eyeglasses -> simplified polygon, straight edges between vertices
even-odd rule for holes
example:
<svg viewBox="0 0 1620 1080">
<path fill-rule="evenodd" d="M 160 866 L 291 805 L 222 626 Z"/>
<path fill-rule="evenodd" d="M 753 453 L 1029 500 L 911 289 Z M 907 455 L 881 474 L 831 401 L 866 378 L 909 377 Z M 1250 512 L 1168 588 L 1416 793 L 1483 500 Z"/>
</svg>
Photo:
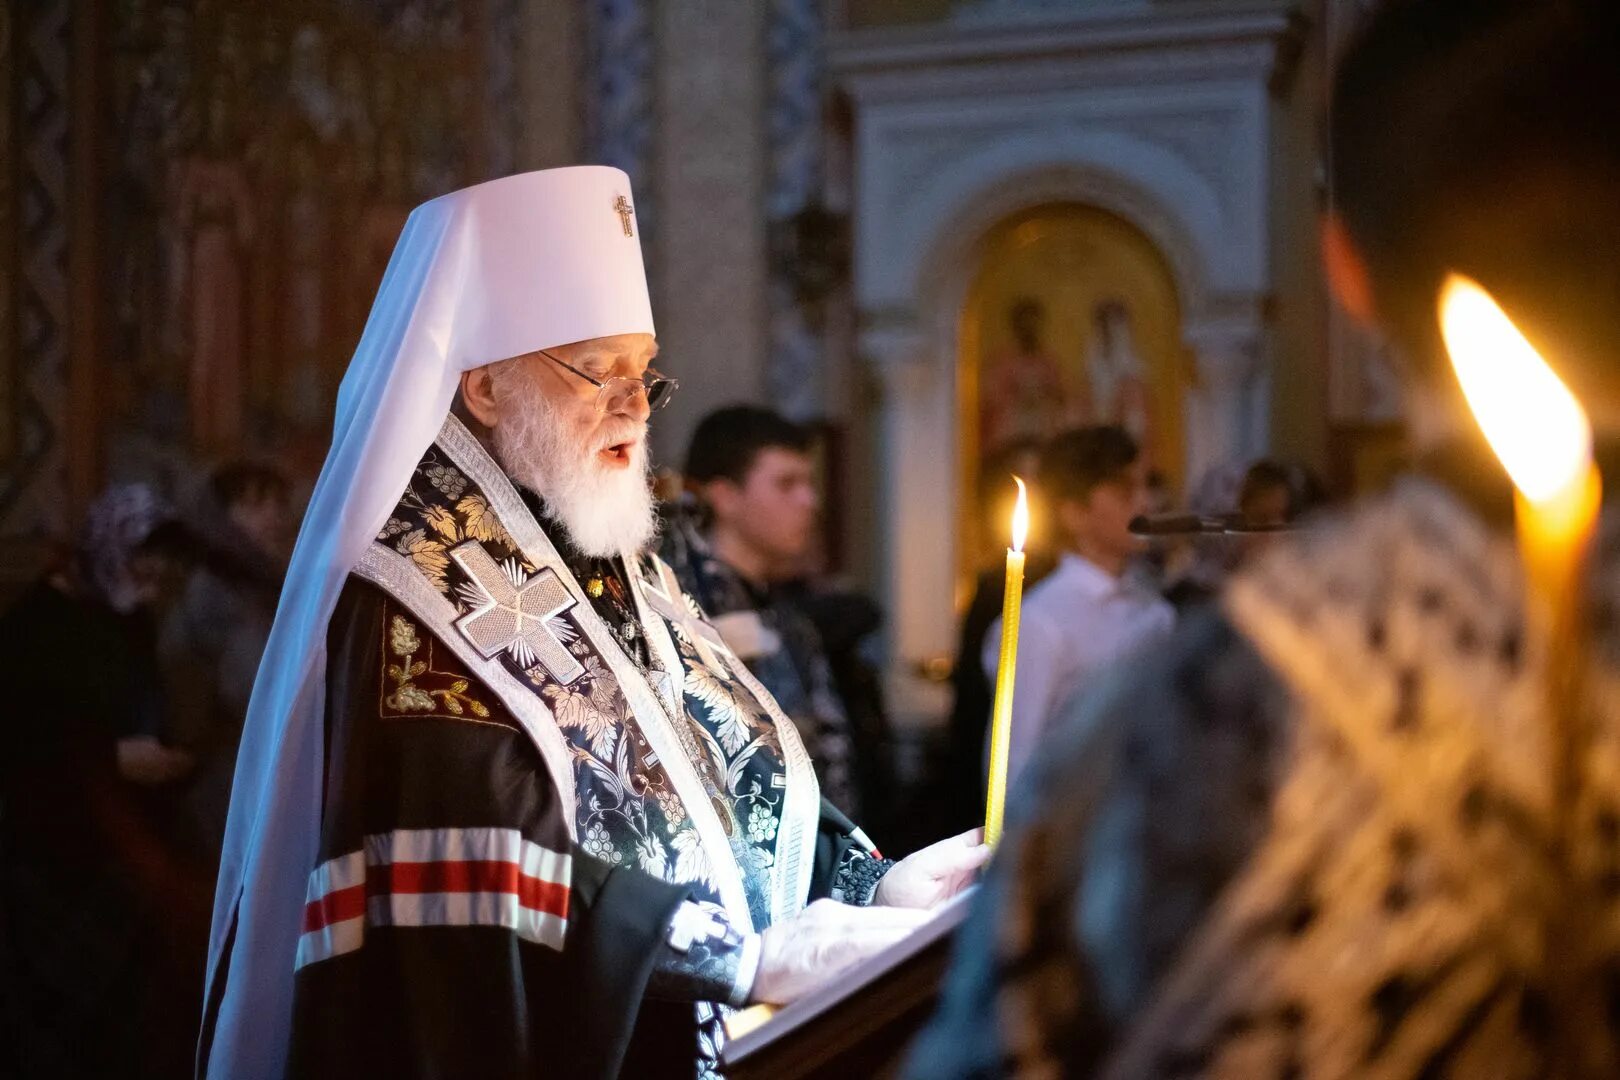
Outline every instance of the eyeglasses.
<svg viewBox="0 0 1620 1080">
<path fill-rule="evenodd" d="M 599 412 L 610 413 L 622 411 L 638 392 L 644 394 L 650 412 L 655 412 L 666 406 L 679 386 L 679 380 L 665 375 L 649 367 L 641 378 L 617 377 L 601 380 L 567 363 L 543 348 L 537 351 L 563 368 L 597 387 L 596 407 Z"/>
</svg>

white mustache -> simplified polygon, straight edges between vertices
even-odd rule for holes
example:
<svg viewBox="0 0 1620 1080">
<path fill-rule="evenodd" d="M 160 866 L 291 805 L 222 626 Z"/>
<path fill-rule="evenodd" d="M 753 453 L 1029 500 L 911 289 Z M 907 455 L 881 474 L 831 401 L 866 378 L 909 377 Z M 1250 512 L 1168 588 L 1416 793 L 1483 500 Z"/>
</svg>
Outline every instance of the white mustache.
<svg viewBox="0 0 1620 1080">
<path fill-rule="evenodd" d="M 647 437 L 647 429 L 645 425 L 636 425 L 623 433 L 616 431 L 600 438 L 596 450 L 601 451 L 622 444 L 630 444 L 633 448 L 637 448 L 644 444 Z"/>
</svg>

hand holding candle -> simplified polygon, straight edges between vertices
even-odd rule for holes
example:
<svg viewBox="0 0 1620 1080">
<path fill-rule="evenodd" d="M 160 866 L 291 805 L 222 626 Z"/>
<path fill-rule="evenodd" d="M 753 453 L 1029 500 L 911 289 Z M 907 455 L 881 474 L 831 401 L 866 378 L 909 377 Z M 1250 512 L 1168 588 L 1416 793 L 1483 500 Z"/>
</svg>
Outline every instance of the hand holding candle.
<svg viewBox="0 0 1620 1080">
<path fill-rule="evenodd" d="M 993 709 L 985 835 L 985 842 L 993 847 L 998 842 L 1002 831 L 1007 781 L 1012 705 L 1015 677 L 1022 589 L 1025 562 L 1024 545 L 1027 537 L 1029 518 L 1026 489 L 1022 480 L 1015 476 L 1018 496 L 1012 519 L 1012 546 L 1007 552 L 1006 575 L 1002 620 L 1002 633 Z"/>
</svg>

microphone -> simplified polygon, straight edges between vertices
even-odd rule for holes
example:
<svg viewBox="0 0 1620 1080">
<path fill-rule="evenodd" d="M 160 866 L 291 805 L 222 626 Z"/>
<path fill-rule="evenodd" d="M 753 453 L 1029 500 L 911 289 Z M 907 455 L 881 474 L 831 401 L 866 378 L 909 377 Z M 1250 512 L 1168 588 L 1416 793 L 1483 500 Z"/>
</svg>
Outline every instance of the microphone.
<svg viewBox="0 0 1620 1080">
<path fill-rule="evenodd" d="M 1132 534 L 1139 536 L 1223 535 L 1290 531 L 1293 527 L 1288 524 L 1271 524 L 1251 523 L 1241 514 L 1206 516 L 1191 514 L 1139 515 L 1131 521 L 1128 527 Z"/>
</svg>

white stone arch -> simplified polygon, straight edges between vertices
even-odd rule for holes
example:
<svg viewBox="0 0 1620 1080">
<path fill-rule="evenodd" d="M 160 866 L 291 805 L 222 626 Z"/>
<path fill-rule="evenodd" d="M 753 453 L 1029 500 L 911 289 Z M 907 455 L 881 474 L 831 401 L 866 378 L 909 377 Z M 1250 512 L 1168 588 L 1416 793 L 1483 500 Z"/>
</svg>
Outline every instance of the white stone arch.
<svg viewBox="0 0 1620 1080">
<path fill-rule="evenodd" d="M 1209 293 L 1206 256 L 1192 226 L 1149 191 L 1106 167 L 1063 160 L 986 178 L 985 185 L 943 206 L 934 217 L 931 234 L 915 250 L 920 253 L 909 273 L 915 275 L 906 288 L 915 299 L 919 325 L 949 333 L 949 340 L 940 340 L 940 359 L 950 361 L 957 357 L 956 322 L 978 267 L 977 253 L 984 240 L 996 227 L 1022 213 L 1048 205 L 1077 204 L 1103 210 L 1137 228 L 1163 256 L 1175 283 L 1184 321 L 1197 321 L 1192 313 L 1201 310 Z"/>
<path fill-rule="evenodd" d="M 1028 136 L 997 141 L 959 163 L 937 185 L 902 205 L 890 249 L 896 254 L 887 270 L 899 295 L 916 298 L 919 311 L 954 292 L 958 305 L 977 266 L 971 264 L 975 246 L 998 224 L 1025 210 L 1052 203 L 1077 203 L 1104 210 L 1138 228 L 1160 250 L 1171 270 L 1185 312 L 1200 311 L 1211 290 L 1209 268 L 1231 250 L 1217 194 L 1201 177 L 1167 150 L 1130 137 L 1105 132 L 1066 140 L 1039 140 Z M 1232 288 L 1230 280 L 1217 283 L 1218 292 Z"/>
<path fill-rule="evenodd" d="M 1048 143 L 1044 160 L 1034 157 L 1035 146 L 1023 139 L 999 142 L 953 167 L 949 179 L 901 204 L 881 266 L 885 280 L 866 279 L 860 288 L 866 319 L 861 351 L 876 365 L 886 387 L 881 505 L 890 527 L 884 534 L 892 651 L 903 658 L 948 653 L 954 630 L 953 596 L 939 584 L 955 579 L 960 466 L 958 374 L 960 315 L 979 265 L 979 248 L 993 229 L 1022 212 L 1056 204 L 1080 204 L 1103 210 L 1138 228 L 1163 256 L 1178 290 L 1184 340 L 1194 357 L 1202 385 L 1188 389 L 1183 415 L 1189 483 L 1203 466 L 1230 454 L 1245 425 L 1246 391 L 1258 358 L 1258 303 L 1233 303 L 1244 261 L 1231 259 L 1215 194 L 1188 169 L 1151 182 L 1132 175 L 1115 160 L 1104 164 L 1066 156 L 1082 146 L 1092 151 L 1133 141 L 1101 139 Z M 911 709 L 926 712 L 941 708 L 914 680 L 902 679 Z M 1165 156 L 1148 147 L 1132 160 L 1165 168 Z M 1188 199 L 1192 213 L 1167 199 Z"/>
</svg>

